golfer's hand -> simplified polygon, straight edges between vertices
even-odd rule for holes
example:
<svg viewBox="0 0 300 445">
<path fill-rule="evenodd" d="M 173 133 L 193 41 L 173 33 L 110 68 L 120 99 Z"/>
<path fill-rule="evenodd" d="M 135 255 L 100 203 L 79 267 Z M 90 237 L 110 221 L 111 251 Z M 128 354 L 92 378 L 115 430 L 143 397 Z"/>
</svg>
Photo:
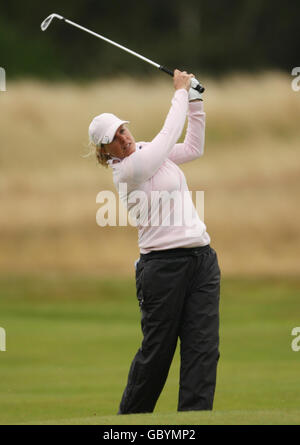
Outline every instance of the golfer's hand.
<svg viewBox="0 0 300 445">
<path fill-rule="evenodd" d="M 202 101 L 202 97 L 198 90 L 195 89 L 199 83 L 197 79 L 195 78 L 194 77 L 191 81 L 191 86 L 189 90 L 188 99 L 189 97 L 189 102 L 198 101 Z"/>
<path fill-rule="evenodd" d="M 192 74 L 187 74 L 186 70 L 182 72 L 176 69 L 175 71 L 174 69 L 174 75 L 173 79 L 174 85 L 175 90 L 181 89 L 183 88 L 189 91 L 191 82 L 191 79 L 195 76 Z"/>
</svg>

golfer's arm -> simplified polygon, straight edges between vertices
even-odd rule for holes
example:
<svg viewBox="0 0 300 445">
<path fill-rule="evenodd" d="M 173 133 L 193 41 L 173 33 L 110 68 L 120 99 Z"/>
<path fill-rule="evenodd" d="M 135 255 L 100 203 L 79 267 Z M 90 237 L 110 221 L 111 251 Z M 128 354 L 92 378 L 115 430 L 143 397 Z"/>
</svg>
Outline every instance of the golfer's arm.
<svg viewBox="0 0 300 445">
<path fill-rule="evenodd" d="M 188 92 L 184 89 L 180 89 L 175 92 L 172 100 L 172 104 L 162 129 L 158 134 L 151 142 L 144 146 L 142 150 L 136 152 L 123 161 L 122 166 L 123 173 L 122 175 L 124 181 L 130 181 L 138 184 L 146 181 L 154 175 L 167 158 L 182 133 L 186 118 L 188 106 Z"/>
<path fill-rule="evenodd" d="M 170 153 L 169 157 L 175 164 L 180 164 L 191 161 L 198 158 L 203 155 L 204 151 L 205 129 L 205 118 L 206 116 L 203 107 L 203 101 L 194 101 L 189 104 L 188 121 L 188 125 L 186 135 L 183 143 L 176 144 Z"/>
</svg>

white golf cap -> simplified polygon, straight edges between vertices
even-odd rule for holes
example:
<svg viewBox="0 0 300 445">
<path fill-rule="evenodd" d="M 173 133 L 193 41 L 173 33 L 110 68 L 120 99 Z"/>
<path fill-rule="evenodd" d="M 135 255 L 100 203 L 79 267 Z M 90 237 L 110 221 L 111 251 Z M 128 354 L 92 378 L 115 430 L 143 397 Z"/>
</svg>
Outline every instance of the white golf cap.
<svg viewBox="0 0 300 445">
<path fill-rule="evenodd" d="M 103 144 L 108 144 L 112 142 L 115 134 L 117 130 L 122 124 L 129 123 L 129 121 L 125 121 L 120 119 L 113 114 L 109 113 L 102 113 L 94 118 L 91 123 L 89 127 L 89 137 L 90 141 L 96 145 Z"/>
</svg>

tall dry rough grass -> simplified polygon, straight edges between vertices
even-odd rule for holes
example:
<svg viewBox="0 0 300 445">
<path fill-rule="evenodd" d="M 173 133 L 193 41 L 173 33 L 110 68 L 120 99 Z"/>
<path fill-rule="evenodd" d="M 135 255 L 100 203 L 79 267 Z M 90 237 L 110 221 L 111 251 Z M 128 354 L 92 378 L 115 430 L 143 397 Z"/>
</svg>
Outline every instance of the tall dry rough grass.
<svg viewBox="0 0 300 445">
<path fill-rule="evenodd" d="M 102 190 L 113 190 L 111 171 L 98 166 L 94 158 L 82 158 L 87 152 L 87 129 L 92 117 L 102 112 L 112 112 L 131 122 L 130 128 L 137 140 L 151 140 L 160 129 L 169 108 L 173 90 L 171 80 L 160 77 L 146 83 L 127 78 L 101 81 L 89 85 L 49 84 L 32 81 L 9 83 L 7 93 L 0 93 L 0 160 L 1 170 L 0 183 L 1 205 L 0 228 L 1 247 L 0 254 L 0 273 L 52 271 L 105 274 L 133 274 L 133 261 L 138 255 L 136 228 L 131 227 L 100 228 L 96 223 L 96 194 Z M 222 271 L 226 274 L 262 275 L 267 274 L 298 274 L 300 269 L 298 257 L 300 242 L 299 178 L 300 94 L 292 91 L 290 78 L 277 72 L 254 76 L 236 75 L 222 81 L 202 79 L 206 86 L 204 100 L 207 119 L 205 154 L 201 159 L 182 166 L 191 190 L 205 190 L 205 221 L 212 240 L 212 245 L 218 252 Z"/>
</svg>

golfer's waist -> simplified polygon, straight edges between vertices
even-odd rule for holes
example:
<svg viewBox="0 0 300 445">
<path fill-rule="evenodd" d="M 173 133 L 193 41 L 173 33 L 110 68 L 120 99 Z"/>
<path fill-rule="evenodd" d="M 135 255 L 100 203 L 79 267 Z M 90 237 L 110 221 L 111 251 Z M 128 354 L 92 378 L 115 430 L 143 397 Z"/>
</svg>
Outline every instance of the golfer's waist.
<svg viewBox="0 0 300 445">
<path fill-rule="evenodd" d="M 207 244 L 209 245 L 186 248 L 177 248 L 162 250 L 158 250 L 154 251 L 154 250 L 146 254 L 140 254 L 140 258 L 143 260 L 147 260 L 155 258 L 181 257 L 188 256 L 197 256 L 209 250 L 211 245 Z"/>
</svg>

